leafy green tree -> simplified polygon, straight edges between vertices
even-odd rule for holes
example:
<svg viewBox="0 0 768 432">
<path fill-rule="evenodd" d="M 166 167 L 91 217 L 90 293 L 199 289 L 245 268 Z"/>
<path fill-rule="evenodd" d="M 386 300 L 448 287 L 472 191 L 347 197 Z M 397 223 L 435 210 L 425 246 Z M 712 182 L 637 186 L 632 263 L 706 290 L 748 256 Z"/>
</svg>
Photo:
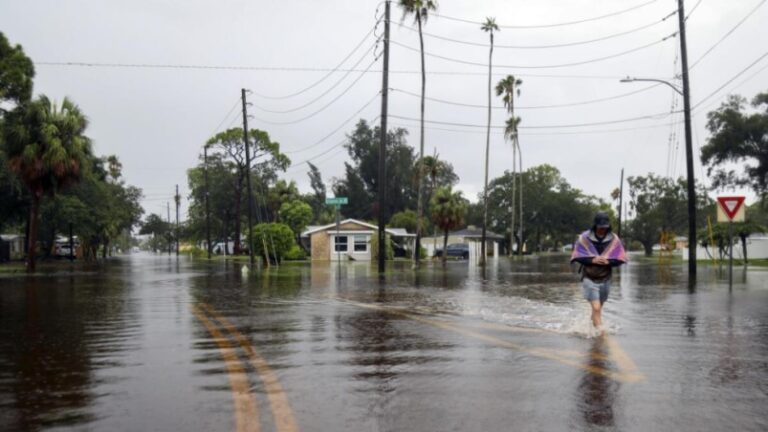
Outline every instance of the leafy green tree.
<svg viewBox="0 0 768 432">
<path fill-rule="evenodd" d="M 643 244 L 646 256 L 652 255 L 653 247 L 660 239 L 663 232 L 679 234 L 687 232 L 687 189 L 685 179 L 681 178 L 674 180 L 652 174 L 645 176 L 628 177 L 630 203 L 629 204 L 635 216 L 628 226 L 632 238 Z M 698 226 L 705 226 L 707 212 L 701 210 L 712 204 L 704 189 L 699 185 L 697 192 L 697 214 L 699 218 L 696 222 Z M 690 244 L 696 244 L 696 239 L 689 239 Z"/>
<path fill-rule="evenodd" d="M 516 78 L 512 75 L 507 75 L 504 79 L 500 80 L 496 87 L 496 92 L 497 96 L 502 96 L 502 100 L 510 116 L 506 123 L 504 135 L 506 139 L 512 141 L 513 155 L 513 168 L 510 212 L 511 238 L 515 237 L 516 227 L 515 221 L 516 217 L 515 194 L 519 191 L 519 217 L 520 223 L 519 238 L 520 236 L 518 250 L 522 252 L 523 240 L 523 194 L 522 171 L 522 154 L 518 140 L 518 126 L 520 122 L 520 118 L 515 116 L 514 107 L 515 96 L 520 96 L 520 87 L 522 84 L 522 80 Z M 517 186 L 515 182 L 517 178 L 516 171 L 521 173 L 520 184 Z M 510 246 L 510 256 L 513 250 Z"/>
<path fill-rule="evenodd" d="M 427 156 L 423 158 L 422 167 L 422 172 L 420 175 L 429 180 L 425 185 L 425 196 L 430 199 L 438 187 L 455 186 L 459 179 L 455 173 L 452 164 L 439 159 L 439 157 L 436 153 L 434 156 Z M 430 226 L 428 218 L 422 216 L 422 232 Z M 429 200 L 425 208 L 429 215 Z"/>
<path fill-rule="evenodd" d="M 376 201 L 378 189 L 378 148 L 380 136 L 378 127 L 371 128 L 365 120 L 359 120 L 352 134 L 348 136 L 346 147 L 352 163 L 345 163 L 345 175 L 334 184 L 333 189 L 336 196 L 345 196 L 349 198 L 349 205 L 342 207 L 342 211 L 345 216 L 365 220 L 374 219 L 377 210 Z M 412 149 L 406 142 L 407 130 L 398 127 L 388 133 L 386 157 L 387 178 L 399 181 L 387 181 L 386 186 L 385 221 L 395 212 L 414 207 L 416 203 L 416 194 L 410 182 L 404 179 L 414 179 L 416 159 Z"/>
<path fill-rule="evenodd" d="M 152 241 L 150 242 L 150 246 L 155 252 L 167 249 L 169 232 L 171 232 L 171 225 L 167 222 L 159 215 L 152 213 L 146 217 L 145 221 L 141 225 L 139 232 L 139 234 L 146 235 L 152 235 Z"/>
<path fill-rule="evenodd" d="M 271 187 L 267 193 L 267 204 L 270 214 L 270 219 L 273 221 L 286 222 L 281 219 L 281 209 L 284 204 L 300 200 L 301 196 L 294 181 L 287 182 L 281 179 L 276 182 L 273 187 Z"/>
<path fill-rule="evenodd" d="M 308 197 L 308 201 L 312 207 L 313 211 L 313 220 L 319 220 L 326 207 L 325 203 L 326 193 L 327 192 L 325 183 L 323 182 L 322 175 L 317 166 L 308 161 L 309 170 L 308 174 L 310 181 L 310 185 L 312 189 L 312 193 Z"/>
<path fill-rule="evenodd" d="M 428 18 L 430 12 L 437 10 L 438 5 L 436 0 L 399 0 L 399 4 L 403 11 L 403 20 L 408 16 L 413 16 L 414 20 L 418 27 L 418 31 L 420 44 L 421 64 L 421 90 L 420 113 L 420 142 L 418 164 L 420 168 L 424 158 L 424 140 L 425 136 L 424 129 L 425 95 L 426 83 L 426 75 L 425 62 L 424 43 L 422 29 Z M 423 182 L 421 176 L 417 176 L 417 212 L 419 220 L 423 217 Z M 421 226 L 416 233 L 416 250 L 420 250 Z M 419 254 L 415 254 L 415 263 L 418 264 L 419 260 Z"/>
<path fill-rule="evenodd" d="M 253 148 L 252 167 L 246 166 L 245 148 L 243 144 L 243 128 L 232 128 L 215 135 L 207 141 L 207 145 L 215 151 L 217 149 L 235 165 L 235 179 L 232 191 L 234 195 L 234 253 L 238 255 L 241 251 L 241 226 L 243 218 L 242 206 L 247 204 L 247 198 L 243 192 L 247 176 L 251 175 L 253 190 L 266 189 L 263 187 L 275 180 L 278 172 L 283 171 L 290 165 L 290 159 L 280 152 L 280 144 L 271 140 L 267 132 L 255 129 L 249 130 L 249 139 Z"/>
<path fill-rule="evenodd" d="M 418 216 L 416 212 L 412 210 L 409 209 L 396 213 L 391 217 L 389 223 L 389 227 L 396 228 L 402 228 L 406 229 L 410 233 L 415 233 L 418 225 Z M 428 224 L 426 220 L 422 220 L 422 227 Z"/>
<path fill-rule="evenodd" d="M 460 191 L 453 192 L 450 187 L 438 188 L 432 198 L 431 207 L 431 217 L 434 224 L 442 230 L 444 234 L 442 259 L 445 263 L 447 256 L 446 250 L 449 232 L 459 227 L 463 224 L 467 209 L 467 203 Z"/>
<path fill-rule="evenodd" d="M 210 223 L 213 239 L 217 238 L 224 243 L 226 256 L 230 254 L 229 245 L 229 240 L 234 238 L 235 219 L 237 215 L 235 211 L 237 195 L 233 193 L 238 181 L 238 166 L 221 153 L 208 154 L 208 181 L 210 217 Z M 187 173 L 190 196 L 189 216 L 188 221 L 190 238 L 193 242 L 198 242 L 206 238 L 206 224 L 205 201 L 206 188 L 205 181 L 205 166 L 202 161 L 196 167 L 189 169 Z"/>
<path fill-rule="evenodd" d="M 2 102 L 10 102 L 17 106 L 29 102 L 32 96 L 33 80 L 35 73 L 34 66 L 32 60 L 24 54 L 23 48 L 19 45 L 12 46 L 4 34 L 0 31 L 0 118 L 5 113 Z"/>
<path fill-rule="evenodd" d="M 715 111 L 708 113 L 707 127 L 711 134 L 706 143 L 701 149 L 701 162 L 708 167 L 708 175 L 712 176 L 712 188 L 721 189 L 748 186 L 761 196 L 768 192 L 768 91 L 755 96 L 751 103 L 756 112 L 746 112 L 746 98 L 733 95 Z M 742 173 L 727 169 L 726 164 L 739 164 L 743 169 Z"/>
<path fill-rule="evenodd" d="M 295 245 L 294 234 L 288 225 L 281 223 L 263 223 L 255 225 L 253 229 L 254 240 L 250 243 L 254 245 L 254 255 L 262 256 L 265 262 L 269 261 L 279 263 L 284 255 Z"/>
<path fill-rule="evenodd" d="M 311 206 L 308 204 L 300 200 L 294 200 L 292 201 L 283 203 L 279 212 L 281 222 L 289 226 L 296 235 L 296 240 L 297 244 L 301 245 L 300 235 L 312 220 L 313 215 Z"/>
<path fill-rule="evenodd" d="M 61 105 L 57 105 L 43 95 L 28 104 L 17 108 L 6 116 L 2 131 L 11 170 L 15 173 L 30 192 L 30 234 L 27 267 L 29 272 L 35 272 L 35 253 L 40 205 L 44 195 L 53 195 L 58 191 L 79 182 L 88 166 L 88 161 L 91 156 L 91 140 L 84 135 L 88 122 L 77 105 L 65 98 Z"/>
</svg>

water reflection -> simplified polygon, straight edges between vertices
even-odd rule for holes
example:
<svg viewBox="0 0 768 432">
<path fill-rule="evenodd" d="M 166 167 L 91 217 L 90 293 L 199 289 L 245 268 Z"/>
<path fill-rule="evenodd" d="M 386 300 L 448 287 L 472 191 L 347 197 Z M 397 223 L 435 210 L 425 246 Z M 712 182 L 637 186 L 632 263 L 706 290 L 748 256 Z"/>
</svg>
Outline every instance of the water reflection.
<svg viewBox="0 0 768 432">
<path fill-rule="evenodd" d="M 576 400 L 581 417 L 587 430 L 591 430 L 595 426 L 611 428 L 615 426 L 614 406 L 619 387 L 618 382 L 606 376 L 593 373 L 587 370 L 583 370 L 577 390 Z M 604 338 L 595 338 L 592 342 L 585 363 L 588 368 L 610 369 L 611 365 L 609 360 L 607 344 Z"/>
</svg>

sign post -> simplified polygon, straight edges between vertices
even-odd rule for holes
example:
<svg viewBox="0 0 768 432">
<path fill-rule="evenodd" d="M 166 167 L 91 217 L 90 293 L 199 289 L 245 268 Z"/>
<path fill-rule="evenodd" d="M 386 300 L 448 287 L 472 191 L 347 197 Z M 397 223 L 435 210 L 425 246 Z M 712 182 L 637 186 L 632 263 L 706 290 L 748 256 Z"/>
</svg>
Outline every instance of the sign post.
<svg viewBox="0 0 768 432">
<path fill-rule="evenodd" d="M 717 212 L 717 222 L 728 222 L 729 259 L 729 290 L 732 289 L 733 249 L 733 241 L 732 230 L 733 222 L 745 222 L 744 196 L 726 196 L 717 198 L 718 205 Z"/>
<path fill-rule="evenodd" d="M 338 240 L 340 233 L 340 216 L 339 212 L 341 205 L 345 205 L 348 204 L 348 197 L 334 197 L 332 198 L 326 198 L 325 205 L 333 205 L 335 208 L 336 232 L 336 237 L 334 241 L 334 247 L 337 252 L 337 261 L 341 264 L 341 256 L 340 251 L 338 248 Z"/>
</svg>

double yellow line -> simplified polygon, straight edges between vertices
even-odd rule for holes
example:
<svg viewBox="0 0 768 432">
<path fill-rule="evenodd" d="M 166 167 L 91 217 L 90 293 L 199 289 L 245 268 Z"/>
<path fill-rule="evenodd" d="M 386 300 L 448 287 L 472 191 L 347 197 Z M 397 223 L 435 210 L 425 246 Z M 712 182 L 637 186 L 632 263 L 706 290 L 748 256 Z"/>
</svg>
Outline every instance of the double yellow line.
<svg viewBox="0 0 768 432">
<path fill-rule="evenodd" d="M 260 420 L 256 399 L 250 391 L 250 386 L 245 362 L 241 361 L 237 351 L 237 345 L 244 350 L 248 362 L 253 368 L 259 377 L 264 387 L 274 420 L 275 427 L 278 432 L 295 432 L 299 430 L 285 392 L 276 374 L 248 339 L 229 321 L 220 315 L 216 310 L 206 303 L 200 303 L 196 305 L 191 305 L 191 311 L 206 328 L 217 344 L 224 360 L 227 370 L 234 401 L 236 432 L 260 432 Z M 238 345 L 232 344 L 233 339 Z"/>
</svg>

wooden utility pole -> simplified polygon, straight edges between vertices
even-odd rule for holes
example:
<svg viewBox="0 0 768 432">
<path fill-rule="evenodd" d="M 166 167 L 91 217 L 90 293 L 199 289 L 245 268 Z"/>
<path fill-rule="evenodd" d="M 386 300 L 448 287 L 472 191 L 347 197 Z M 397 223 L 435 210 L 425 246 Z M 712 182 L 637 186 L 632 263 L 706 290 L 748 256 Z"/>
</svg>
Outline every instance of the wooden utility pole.
<svg viewBox="0 0 768 432">
<path fill-rule="evenodd" d="M 386 155 L 387 133 L 388 87 L 389 59 L 390 25 L 390 0 L 385 1 L 385 19 L 384 46 L 383 57 L 382 94 L 381 117 L 378 168 L 378 272 L 382 275 L 385 271 L 386 248 L 385 239 L 385 228 L 386 190 L 386 167 L 385 163 Z M 418 254 L 419 250 L 414 250 L 413 254 Z"/>
<path fill-rule="evenodd" d="M 678 0 L 679 35 L 680 37 L 683 91 L 686 147 L 687 186 L 688 212 L 688 222 L 689 226 L 688 235 L 688 264 L 689 284 L 695 284 L 697 263 L 696 258 L 696 199 L 692 142 L 690 92 L 687 53 L 687 45 L 686 38 L 684 0 Z"/>
<path fill-rule="evenodd" d="M 172 236 L 170 228 L 171 224 L 170 217 L 170 205 L 168 201 L 167 204 L 167 216 L 168 230 L 167 234 L 168 246 L 168 253 L 169 257 L 171 255 L 172 241 Z"/>
<path fill-rule="evenodd" d="M 250 264 L 254 266 L 253 241 L 252 231 L 253 227 L 252 216 L 253 201 L 252 197 L 251 174 L 250 170 L 251 166 L 250 152 L 250 148 L 248 136 L 246 91 L 243 87 L 241 91 L 244 141 L 246 158 L 246 170 L 245 172 L 247 185 L 248 203 L 248 237 L 249 259 Z"/>
</svg>

